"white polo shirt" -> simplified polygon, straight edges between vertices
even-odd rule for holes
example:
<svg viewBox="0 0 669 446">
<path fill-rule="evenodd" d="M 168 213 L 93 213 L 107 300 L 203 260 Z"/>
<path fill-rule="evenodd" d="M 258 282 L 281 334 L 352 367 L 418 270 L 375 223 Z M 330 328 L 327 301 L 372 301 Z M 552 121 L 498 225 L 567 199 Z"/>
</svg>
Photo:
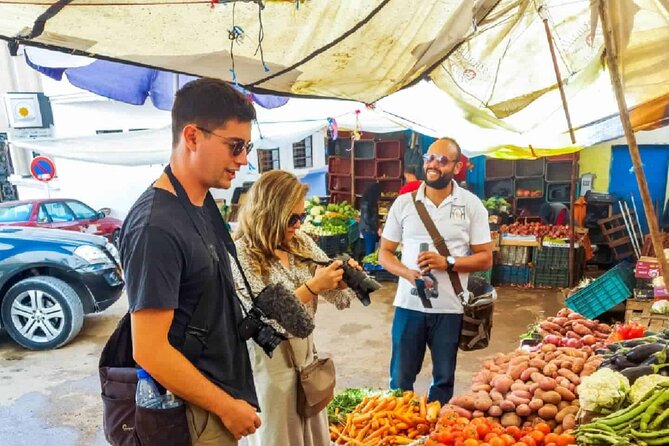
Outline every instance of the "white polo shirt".
<svg viewBox="0 0 669 446">
<path fill-rule="evenodd" d="M 421 185 L 417 192 L 416 201 L 423 201 L 428 213 L 445 240 L 450 253 L 455 258 L 469 255 L 471 245 L 485 244 L 491 241 L 487 211 L 478 197 L 470 192 L 461 188 L 453 181 L 453 192 L 438 207 L 425 196 L 425 183 Z M 412 199 L 412 194 L 407 193 L 399 196 L 394 202 L 389 211 L 383 232 L 383 238 L 395 242 L 402 243 L 401 262 L 410 269 L 419 270 L 417 259 L 421 243 L 428 243 L 430 251 L 437 252 L 432 239 L 419 216 Z M 402 308 L 429 313 L 463 313 L 462 306 L 453 289 L 446 271 L 431 271 L 438 281 L 439 297 L 430 300 L 433 308 L 424 308 L 419 297 L 410 293 L 414 286 L 404 278 L 399 279 L 394 305 Z M 461 272 L 459 274 L 462 285 L 466 288 L 469 274 Z"/>
</svg>

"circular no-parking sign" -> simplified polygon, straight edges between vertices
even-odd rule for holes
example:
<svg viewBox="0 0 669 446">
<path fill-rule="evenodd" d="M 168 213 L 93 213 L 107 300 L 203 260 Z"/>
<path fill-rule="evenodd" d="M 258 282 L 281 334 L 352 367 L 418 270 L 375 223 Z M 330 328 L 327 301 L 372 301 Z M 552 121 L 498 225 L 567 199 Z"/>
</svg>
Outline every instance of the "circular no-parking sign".
<svg viewBox="0 0 669 446">
<path fill-rule="evenodd" d="M 36 156 L 31 162 L 30 167 L 30 171 L 33 177 L 38 180 L 44 182 L 50 181 L 55 177 L 56 173 L 55 164 L 51 159 L 44 156 Z"/>
</svg>

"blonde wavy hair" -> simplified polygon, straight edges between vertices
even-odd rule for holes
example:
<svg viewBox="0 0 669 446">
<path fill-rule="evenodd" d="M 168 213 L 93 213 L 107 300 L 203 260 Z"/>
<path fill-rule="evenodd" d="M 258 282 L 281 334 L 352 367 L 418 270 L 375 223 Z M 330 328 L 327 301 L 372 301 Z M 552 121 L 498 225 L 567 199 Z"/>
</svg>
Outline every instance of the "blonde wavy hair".
<svg viewBox="0 0 669 446">
<path fill-rule="evenodd" d="M 239 225 L 234 235 L 235 240 L 244 239 L 247 243 L 253 273 L 259 274 L 266 280 L 269 269 L 269 259 L 276 259 L 274 251 L 279 248 L 306 258 L 310 257 L 307 245 L 297 237 L 293 237 L 288 243 L 284 243 L 285 234 L 292 211 L 300 202 L 304 200 L 309 187 L 299 182 L 296 176 L 289 172 L 280 170 L 272 170 L 261 175 L 250 189 L 244 203 L 240 208 L 238 221 Z"/>
</svg>

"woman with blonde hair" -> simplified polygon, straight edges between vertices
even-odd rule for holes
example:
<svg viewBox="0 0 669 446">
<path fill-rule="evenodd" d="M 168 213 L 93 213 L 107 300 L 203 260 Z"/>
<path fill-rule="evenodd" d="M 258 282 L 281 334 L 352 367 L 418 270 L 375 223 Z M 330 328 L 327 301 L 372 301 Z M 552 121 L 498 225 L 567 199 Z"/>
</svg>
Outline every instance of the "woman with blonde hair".
<svg viewBox="0 0 669 446">
<path fill-rule="evenodd" d="M 307 186 L 300 183 L 296 176 L 286 171 L 274 170 L 262 175 L 254 184 L 240 210 L 239 225 L 234 237 L 240 263 L 255 295 L 268 285 L 279 283 L 294 291 L 295 299 L 302 303 L 311 317 L 315 316 L 319 295 L 339 309 L 347 308 L 355 295 L 342 281 L 343 271 L 339 260 L 326 267 L 316 267 L 312 261 L 327 261 L 328 257 L 309 236 L 298 231 L 305 217 L 305 201 Z M 297 411 L 297 368 L 302 368 L 313 362 L 315 349 L 313 334 L 304 339 L 292 337 L 273 319 L 270 324 L 289 339 L 282 342 L 270 359 L 254 341 L 249 341 L 254 376 L 263 422 L 259 430 L 248 438 L 250 445 L 275 446 L 326 446 L 330 444 L 326 409 L 313 417 L 303 418 Z M 239 297 L 249 306 L 250 300 L 239 271 L 233 267 Z M 352 261 L 351 266 L 360 267 Z"/>
</svg>

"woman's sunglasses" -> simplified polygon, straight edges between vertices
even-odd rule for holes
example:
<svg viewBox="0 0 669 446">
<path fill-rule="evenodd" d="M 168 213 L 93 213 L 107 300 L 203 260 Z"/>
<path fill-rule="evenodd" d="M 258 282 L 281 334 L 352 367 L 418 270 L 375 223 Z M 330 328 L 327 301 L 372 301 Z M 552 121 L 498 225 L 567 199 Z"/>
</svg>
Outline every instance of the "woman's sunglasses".
<svg viewBox="0 0 669 446">
<path fill-rule="evenodd" d="M 239 156 L 245 149 L 247 155 L 250 153 L 253 147 L 253 142 L 246 142 L 245 140 L 237 138 L 230 138 L 219 135 L 210 130 L 200 126 L 196 126 L 197 129 L 203 132 L 217 137 L 221 139 L 231 148 L 232 154 L 235 157 Z"/>
<path fill-rule="evenodd" d="M 307 215 L 306 213 L 301 213 L 303 214 L 293 214 L 289 217 L 288 224 L 289 227 L 294 227 L 298 222 L 303 223 Z"/>
</svg>

